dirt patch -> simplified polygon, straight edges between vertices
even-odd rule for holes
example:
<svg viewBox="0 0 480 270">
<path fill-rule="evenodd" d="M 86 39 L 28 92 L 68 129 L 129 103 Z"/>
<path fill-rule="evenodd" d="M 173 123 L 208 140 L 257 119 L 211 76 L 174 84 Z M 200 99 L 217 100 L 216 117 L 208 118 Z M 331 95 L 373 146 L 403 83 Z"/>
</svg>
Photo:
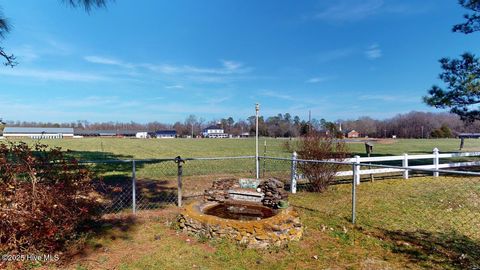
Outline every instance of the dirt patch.
<svg viewBox="0 0 480 270">
<path fill-rule="evenodd" d="M 389 145 L 397 143 L 397 140 L 393 139 L 380 139 L 375 142 L 379 144 Z"/>
</svg>

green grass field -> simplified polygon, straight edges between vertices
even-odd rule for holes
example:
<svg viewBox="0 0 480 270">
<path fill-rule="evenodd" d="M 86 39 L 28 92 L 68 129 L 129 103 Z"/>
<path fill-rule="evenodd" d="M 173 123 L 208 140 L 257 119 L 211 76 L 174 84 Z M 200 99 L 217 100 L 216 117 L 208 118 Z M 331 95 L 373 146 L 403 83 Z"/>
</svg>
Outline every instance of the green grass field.
<svg viewBox="0 0 480 270">
<path fill-rule="evenodd" d="M 81 160 L 111 160 L 134 159 L 150 159 L 173 158 L 179 156 L 186 158 L 193 157 L 216 157 L 239 156 L 251 156 L 255 154 L 255 142 L 253 138 L 245 139 L 144 139 L 102 138 L 84 138 L 82 139 L 45 140 L 40 141 L 53 147 L 60 147 L 65 150 L 70 150 L 70 154 Z M 374 156 L 409 154 L 432 153 L 433 148 L 439 148 L 441 152 L 458 152 L 459 139 L 407 139 L 391 140 L 379 140 L 374 143 Z M 225 160 L 221 161 L 193 161 L 185 163 L 184 175 L 190 177 L 204 175 L 222 175 L 253 176 L 256 163 L 252 160 Z M 156 163 L 152 164 L 137 162 L 137 175 L 138 179 L 157 180 L 175 180 L 176 172 L 176 166 L 172 163 Z M 260 138 L 260 155 L 279 157 L 290 157 L 291 153 L 285 148 L 285 144 L 295 145 L 297 141 L 286 139 Z M 111 179 L 126 178 L 131 174 L 131 164 L 103 164 L 94 166 L 95 170 Z M 289 170 L 289 164 L 285 162 L 268 162 L 260 166 L 265 165 L 267 172 L 279 171 L 283 172 Z M 364 143 L 347 143 L 351 155 L 365 156 Z M 480 151 L 480 140 L 471 139 L 466 141 L 464 151 Z M 37 141 L 31 140 L 25 140 L 31 145 Z M 401 165 L 401 162 L 393 162 L 392 165 Z M 416 165 L 417 161 L 412 161 L 410 165 Z"/>
<path fill-rule="evenodd" d="M 480 202 L 480 178 L 454 177 L 417 177 L 409 180 L 391 179 L 362 183 L 357 189 L 357 227 L 350 224 L 351 185 L 334 185 L 324 193 L 300 192 L 290 197 L 290 202 L 300 214 L 305 230 L 304 238 L 283 248 L 272 248 L 265 250 L 247 250 L 227 240 L 209 240 L 186 235 L 175 230 L 173 224 L 179 209 L 171 205 L 159 210 L 140 212 L 137 220 L 125 219 L 115 216 L 105 220 L 100 229 L 84 238 L 85 249 L 75 255 L 68 265 L 61 266 L 60 269 L 329 269 L 463 269 L 480 266 Z M 207 157 L 253 155 L 255 143 L 253 139 L 195 140 L 184 139 L 166 140 L 104 139 L 79 139 L 75 140 L 46 140 L 41 142 L 68 149 L 79 159 L 122 159 L 171 158 L 179 155 L 183 157 Z M 209 186 L 212 180 L 221 177 L 253 176 L 253 160 L 218 162 L 206 161 L 190 161 L 185 164 L 184 188 L 199 193 Z M 176 169 L 174 162 L 151 164 L 138 164 L 139 194 L 152 196 L 166 190 L 175 189 Z M 459 140 L 453 139 L 436 140 L 388 140 L 377 142 L 374 149 L 376 155 L 389 155 L 431 153 L 436 146 L 443 152 L 458 151 Z M 131 168 L 129 164 L 94 166 L 94 168 L 109 181 L 125 180 L 128 185 Z M 267 155 L 288 157 L 290 153 L 284 149 L 285 139 L 267 139 Z M 288 178 L 289 162 L 265 164 L 268 174 Z M 480 151 L 480 140 L 466 140 L 464 151 Z M 351 154 L 363 154 L 364 143 L 348 143 Z M 141 193 L 153 184 L 154 188 Z M 261 150 L 263 154 L 263 138 Z"/>
<path fill-rule="evenodd" d="M 144 139 L 102 138 L 84 138 L 82 139 L 42 140 L 41 143 L 74 151 L 80 159 L 127 158 L 143 159 L 156 158 L 173 158 L 177 156 L 188 157 L 213 157 L 255 155 L 255 142 L 253 138 L 245 139 Z M 397 140 L 382 140 L 374 143 L 374 155 L 396 155 L 404 153 L 414 154 L 419 153 L 431 153 L 436 146 L 442 152 L 458 151 L 460 139 L 399 139 Z M 284 147 L 285 142 L 292 142 L 296 140 L 265 138 L 260 138 L 260 144 L 259 151 L 262 156 L 264 152 L 270 156 L 282 156 L 286 157 L 291 154 Z M 480 151 L 480 139 L 467 139 L 463 151 Z M 347 143 L 352 154 L 365 155 L 364 143 Z M 35 143 L 35 140 L 23 140 L 28 143 Z"/>
<path fill-rule="evenodd" d="M 479 177 L 470 179 L 446 177 L 437 178 L 424 177 L 408 180 L 394 180 L 366 183 L 359 186 L 357 201 L 357 227 L 352 227 L 350 220 L 351 187 L 347 185 L 333 186 L 323 194 L 303 192 L 290 196 L 290 202 L 299 213 L 305 228 L 304 238 L 299 242 L 292 242 L 287 247 L 262 250 L 245 249 L 227 240 L 210 240 L 184 234 L 175 230 L 174 222 L 178 209 L 172 207 L 160 211 L 142 213 L 136 223 L 112 221 L 106 224 L 108 229 L 103 233 L 87 240 L 87 249 L 84 254 L 69 265 L 72 269 L 280 269 L 474 269 L 480 265 L 480 235 L 478 229 L 480 221 L 480 186 Z"/>
</svg>

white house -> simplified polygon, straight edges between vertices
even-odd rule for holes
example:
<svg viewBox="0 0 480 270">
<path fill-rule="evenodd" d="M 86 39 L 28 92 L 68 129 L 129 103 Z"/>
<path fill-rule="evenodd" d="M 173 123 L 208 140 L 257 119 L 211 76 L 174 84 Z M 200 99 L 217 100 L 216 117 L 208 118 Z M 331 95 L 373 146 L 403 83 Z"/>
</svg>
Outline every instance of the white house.
<svg viewBox="0 0 480 270">
<path fill-rule="evenodd" d="M 148 132 L 137 132 L 136 134 L 136 138 L 139 138 L 144 139 L 148 137 Z"/>
<path fill-rule="evenodd" d="M 224 129 L 218 126 L 210 126 L 206 128 L 205 128 L 202 133 L 203 137 L 208 138 L 228 138 L 230 134 L 224 133 Z"/>
<path fill-rule="evenodd" d="M 43 139 L 54 139 L 69 138 L 73 138 L 74 134 L 73 128 L 49 128 L 27 127 L 5 127 L 2 135 L 6 138 L 20 138 Z"/>
</svg>

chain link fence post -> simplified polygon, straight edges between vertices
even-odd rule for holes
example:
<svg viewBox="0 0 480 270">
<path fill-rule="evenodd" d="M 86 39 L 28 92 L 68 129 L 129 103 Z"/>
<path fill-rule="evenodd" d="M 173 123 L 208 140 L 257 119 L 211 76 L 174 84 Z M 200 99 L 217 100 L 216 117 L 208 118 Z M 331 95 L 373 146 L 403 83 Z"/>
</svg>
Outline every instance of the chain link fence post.
<svg viewBox="0 0 480 270">
<path fill-rule="evenodd" d="M 136 165 L 135 160 L 132 160 L 132 210 L 133 214 L 136 214 Z"/>
<path fill-rule="evenodd" d="M 296 193 L 297 189 L 297 154 L 295 151 L 292 153 L 291 172 L 291 193 Z"/>
<path fill-rule="evenodd" d="M 179 156 L 178 155 L 175 159 L 175 163 L 177 163 L 177 203 L 178 207 L 181 207 L 182 205 L 182 192 L 183 186 L 182 182 L 183 168 L 183 164 L 185 161 Z"/>
</svg>

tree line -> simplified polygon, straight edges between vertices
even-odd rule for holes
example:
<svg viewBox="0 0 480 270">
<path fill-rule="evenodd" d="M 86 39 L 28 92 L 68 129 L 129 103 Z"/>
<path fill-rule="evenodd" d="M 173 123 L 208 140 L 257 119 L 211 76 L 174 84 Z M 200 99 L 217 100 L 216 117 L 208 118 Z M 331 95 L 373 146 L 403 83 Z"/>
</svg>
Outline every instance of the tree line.
<svg viewBox="0 0 480 270">
<path fill-rule="evenodd" d="M 306 134 L 311 130 L 319 131 L 340 137 L 350 130 L 356 130 L 363 137 L 390 138 L 394 135 L 398 138 L 425 138 L 454 137 L 459 133 L 480 131 L 480 120 L 471 123 L 462 121 L 459 116 L 449 113 L 438 113 L 413 111 L 405 114 L 399 114 L 391 118 L 380 120 L 365 116 L 354 119 L 341 119 L 334 121 L 313 118 L 309 121 L 288 113 L 271 116 L 259 116 L 259 135 L 269 137 L 298 137 Z M 172 124 L 157 122 L 140 123 L 134 122 L 91 122 L 84 120 L 66 123 L 7 121 L 3 124 L 10 126 L 25 127 L 67 127 L 85 130 L 132 130 L 153 132 L 157 130 L 171 129 L 176 131 L 179 136 L 200 136 L 204 128 L 214 125 L 223 128 L 224 132 L 236 136 L 244 134 L 254 135 L 255 131 L 255 116 L 251 116 L 246 119 L 239 119 L 235 121 L 233 117 L 229 117 L 207 121 L 194 115 L 190 115 L 183 121 L 178 121 Z"/>
</svg>

